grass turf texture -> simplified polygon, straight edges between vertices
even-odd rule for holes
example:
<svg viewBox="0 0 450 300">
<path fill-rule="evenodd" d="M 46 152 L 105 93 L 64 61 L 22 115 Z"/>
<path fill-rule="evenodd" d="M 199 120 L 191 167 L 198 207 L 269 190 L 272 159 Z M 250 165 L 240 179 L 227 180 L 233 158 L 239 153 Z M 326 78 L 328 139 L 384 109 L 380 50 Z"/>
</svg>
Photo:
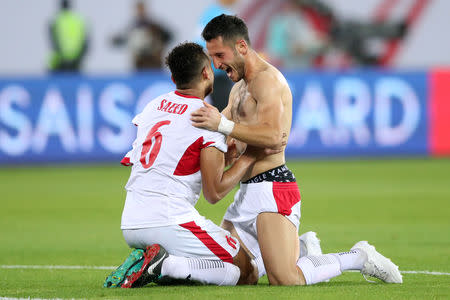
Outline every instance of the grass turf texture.
<svg viewBox="0 0 450 300">
<path fill-rule="evenodd" d="M 365 239 L 374 244 L 378 250 L 398 264 L 401 270 L 424 270 L 450 272 L 450 203 L 450 159 L 406 159 L 402 160 L 291 161 L 287 164 L 296 174 L 302 194 L 302 215 L 300 231 L 317 230 L 324 252 L 347 250 L 357 241 Z M 120 218 L 125 196 L 124 186 L 128 177 L 130 169 L 116 165 L 72 166 L 20 168 L 0 168 L 0 228 L 0 265 L 67 265 L 110 266 L 119 265 L 129 252 L 120 232 Z M 267 277 L 263 277 L 258 285 L 241 287 L 187 286 L 163 287 L 152 285 L 139 289 L 127 290 L 101 288 L 109 270 L 0 269 L 0 297 L 63 298 L 136 298 L 151 297 L 155 299 L 242 299 L 247 298 L 274 299 L 434 299 L 450 297 L 450 276 L 440 276 L 416 274 L 404 274 L 404 285 L 370 284 L 358 273 L 347 273 L 326 283 L 305 287 L 268 287 Z M 232 193 L 214 207 L 201 198 L 198 204 L 199 211 L 218 224 L 227 206 L 232 200 Z"/>
</svg>

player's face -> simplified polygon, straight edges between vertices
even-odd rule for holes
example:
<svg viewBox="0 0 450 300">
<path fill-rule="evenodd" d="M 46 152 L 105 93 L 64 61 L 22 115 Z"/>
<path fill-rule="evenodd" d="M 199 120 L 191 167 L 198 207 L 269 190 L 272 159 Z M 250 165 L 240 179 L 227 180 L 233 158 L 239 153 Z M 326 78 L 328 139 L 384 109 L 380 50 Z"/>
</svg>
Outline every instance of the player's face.
<svg viewBox="0 0 450 300">
<path fill-rule="evenodd" d="M 224 43 L 222 37 L 220 37 L 207 41 L 206 45 L 208 52 L 212 59 L 215 67 L 222 70 L 226 72 L 228 77 L 233 81 L 236 82 L 240 80 L 244 77 L 244 58 L 237 52 L 235 48 L 226 43 Z"/>
</svg>

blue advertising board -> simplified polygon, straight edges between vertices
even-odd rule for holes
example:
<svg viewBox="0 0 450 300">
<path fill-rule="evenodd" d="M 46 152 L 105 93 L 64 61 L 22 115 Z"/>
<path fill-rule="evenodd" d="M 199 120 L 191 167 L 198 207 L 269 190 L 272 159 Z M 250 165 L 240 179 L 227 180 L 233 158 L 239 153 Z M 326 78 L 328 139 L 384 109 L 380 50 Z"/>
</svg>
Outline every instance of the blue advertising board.
<svg viewBox="0 0 450 300">
<path fill-rule="evenodd" d="M 174 86 L 167 74 L 156 72 L 123 77 L 83 77 L 72 75 L 61 75 L 38 79 L 28 79 L 0 80 L 0 163 L 56 162 L 77 161 L 109 161 L 120 160 L 129 149 L 137 131 L 130 121 L 152 99 L 161 94 L 173 90 Z"/>
<path fill-rule="evenodd" d="M 326 156 L 423 154 L 427 154 L 428 117 L 427 108 L 427 76 L 425 72 L 405 72 L 354 71 L 342 73 L 325 72 L 321 73 L 291 73 L 286 75 L 293 94 L 293 118 L 292 129 L 287 149 L 287 155 L 292 157 L 299 156 Z"/>
<path fill-rule="evenodd" d="M 152 72 L 127 76 L 97 77 L 62 75 L 39 78 L 0 78 L 0 164 L 45 162 L 119 161 L 130 148 L 136 131 L 130 120 L 152 99 L 159 95 L 173 90 L 174 86 L 167 73 Z M 427 72 L 403 72 L 353 71 L 344 73 L 322 72 L 285 74 L 293 93 L 293 122 L 287 150 L 288 157 L 326 157 L 330 156 L 427 154 L 428 117 L 427 106 Z"/>
</svg>

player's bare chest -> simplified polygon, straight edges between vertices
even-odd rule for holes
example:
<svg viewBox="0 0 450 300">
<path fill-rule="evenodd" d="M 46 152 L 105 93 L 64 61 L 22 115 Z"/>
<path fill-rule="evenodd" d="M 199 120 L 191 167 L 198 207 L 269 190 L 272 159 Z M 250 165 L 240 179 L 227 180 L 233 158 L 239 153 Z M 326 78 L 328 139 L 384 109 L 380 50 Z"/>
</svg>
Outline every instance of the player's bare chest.
<svg viewBox="0 0 450 300">
<path fill-rule="evenodd" d="M 248 123 L 253 121 L 256 117 L 256 101 L 249 92 L 246 86 L 241 86 L 238 90 L 234 95 L 233 104 L 231 110 L 233 121 L 241 123 Z"/>
</svg>

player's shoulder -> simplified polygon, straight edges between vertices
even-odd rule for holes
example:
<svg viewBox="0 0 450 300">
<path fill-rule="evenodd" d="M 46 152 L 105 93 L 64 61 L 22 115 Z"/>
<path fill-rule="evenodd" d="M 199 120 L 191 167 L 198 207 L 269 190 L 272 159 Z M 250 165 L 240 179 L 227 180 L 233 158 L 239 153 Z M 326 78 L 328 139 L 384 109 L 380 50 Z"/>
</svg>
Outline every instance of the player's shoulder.
<svg viewBox="0 0 450 300">
<path fill-rule="evenodd" d="M 257 73 L 253 81 L 257 84 L 266 84 L 270 83 L 271 86 L 278 86 L 282 87 L 287 84 L 287 82 L 284 76 L 278 69 L 271 65 L 267 63 L 267 66 L 261 71 Z"/>
<path fill-rule="evenodd" d="M 254 95 L 263 95 L 268 93 L 269 91 L 274 92 L 280 92 L 288 86 L 287 81 L 283 75 L 279 70 L 269 64 L 265 69 L 257 73 L 249 85 L 250 92 Z"/>
</svg>

